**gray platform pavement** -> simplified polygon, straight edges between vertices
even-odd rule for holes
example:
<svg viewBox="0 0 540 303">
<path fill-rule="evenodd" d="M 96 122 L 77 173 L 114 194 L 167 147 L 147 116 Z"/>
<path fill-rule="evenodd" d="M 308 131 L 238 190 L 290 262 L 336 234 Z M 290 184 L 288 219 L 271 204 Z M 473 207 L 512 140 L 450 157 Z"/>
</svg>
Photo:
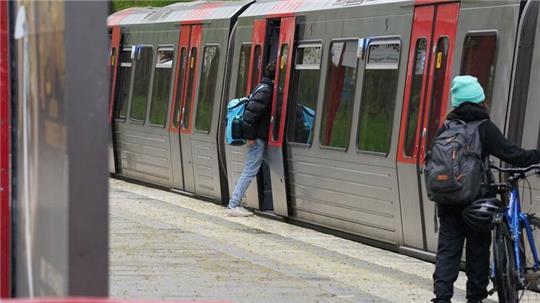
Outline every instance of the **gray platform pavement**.
<svg viewBox="0 0 540 303">
<path fill-rule="evenodd" d="M 432 297 L 432 279 L 434 264 L 293 225 L 261 217 L 237 218 L 226 217 L 224 208 L 218 205 L 166 191 L 111 179 L 110 184 L 110 296 L 115 298 L 211 301 L 222 301 L 243 303 L 290 302 L 428 302 Z M 454 302 L 465 302 L 465 275 L 461 273 L 456 285 Z"/>
</svg>

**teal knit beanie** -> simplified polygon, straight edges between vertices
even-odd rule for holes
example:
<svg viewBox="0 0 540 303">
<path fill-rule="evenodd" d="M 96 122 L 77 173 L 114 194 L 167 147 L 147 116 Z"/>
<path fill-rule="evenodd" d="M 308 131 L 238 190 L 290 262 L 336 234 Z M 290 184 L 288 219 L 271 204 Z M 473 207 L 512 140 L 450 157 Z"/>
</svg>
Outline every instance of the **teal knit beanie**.
<svg viewBox="0 0 540 303">
<path fill-rule="evenodd" d="M 453 79 L 451 88 L 452 98 L 452 106 L 455 108 L 459 107 L 462 103 L 466 102 L 481 103 L 485 100 L 484 92 L 476 77 L 467 75 L 463 76 L 457 76 Z"/>
</svg>

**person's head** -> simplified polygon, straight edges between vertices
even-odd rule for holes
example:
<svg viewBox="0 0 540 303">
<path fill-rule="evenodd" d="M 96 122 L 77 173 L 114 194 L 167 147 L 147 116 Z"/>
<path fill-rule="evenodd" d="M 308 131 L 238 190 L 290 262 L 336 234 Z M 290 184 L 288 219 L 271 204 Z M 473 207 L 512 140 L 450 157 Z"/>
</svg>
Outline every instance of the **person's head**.
<svg viewBox="0 0 540 303">
<path fill-rule="evenodd" d="M 274 79 L 275 75 L 275 69 L 276 67 L 275 62 L 270 62 L 265 68 L 264 72 L 264 76 L 270 78 L 270 79 Z"/>
<path fill-rule="evenodd" d="M 478 82 L 477 78 L 469 75 L 465 75 L 463 76 L 457 76 L 453 79 L 451 88 L 452 98 L 452 106 L 455 108 L 459 107 L 462 103 L 469 102 L 479 104 L 483 104 L 485 99 L 484 90 Z"/>
</svg>

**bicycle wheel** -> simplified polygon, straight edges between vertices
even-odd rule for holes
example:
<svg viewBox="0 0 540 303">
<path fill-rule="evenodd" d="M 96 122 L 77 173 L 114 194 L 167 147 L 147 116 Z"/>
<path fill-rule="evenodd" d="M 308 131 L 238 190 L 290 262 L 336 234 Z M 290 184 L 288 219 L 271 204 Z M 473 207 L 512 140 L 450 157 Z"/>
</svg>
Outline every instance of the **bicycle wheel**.
<svg viewBox="0 0 540 303">
<path fill-rule="evenodd" d="M 522 302 L 540 302 L 540 270 L 534 271 L 534 266 L 535 264 L 531 249 L 530 250 L 531 244 L 529 241 L 524 229 L 523 230 L 521 244 L 522 258 L 525 269 L 524 275 L 525 277 L 524 289 L 520 296 Z M 540 244 L 540 218 L 530 214 L 529 218 L 529 222 L 532 232 L 532 234 L 538 254 L 540 252 L 538 249 Z"/>
<path fill-rule="evenodd" d="M 512 247 L 512 243 L 507 226 L 503 223 L 495 224 L 495 232 L 494 247 L 493 251 L 494 255 L 496 285 L 499 301 L 500 302 L 511 303 L 515 303 L 519 302 L 518 289 L 519 284 L 517 280 L 514 253 Z"/>
</svg>

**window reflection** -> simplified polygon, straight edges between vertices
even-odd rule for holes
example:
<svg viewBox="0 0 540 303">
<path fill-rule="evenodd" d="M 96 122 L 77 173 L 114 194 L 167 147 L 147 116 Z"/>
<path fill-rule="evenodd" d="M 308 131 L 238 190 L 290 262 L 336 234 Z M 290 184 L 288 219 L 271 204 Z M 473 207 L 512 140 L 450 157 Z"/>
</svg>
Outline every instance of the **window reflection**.
<svg viewBox="0 0 540 303">
<path fill-rule="evenodd" d="M 290 141 L 307 144 L 311 144 L 313 139 L 313 129 L 314 125 L 320 75 L 320 67 L 322 48 L 320 45 L 313 46 L 307 45 L 300 45 L 297 50 L 296 59 L 295 71 L 293 76 L 291 101 L 296 105 L 292 107 L 291 122 L 289 129 L 289 135 Z"/>
<path fill-rule="evenodd" d="M 127 49 L 123 49 L 120 53 L 120 67 L 119 65 L 117 80 L 115 93 L 116 95 L 116 100 L 115 104 L 116 112 L 116 118 L 120 119 L 125 120 L 126 116 L 129 99 L 129 95 L 131 87 L 132 64 L 131 55 L 131 48 Z"/>
<path fill-rule="evenodd" d="M 130 116 L 132 120 L 143 122 L 146 118 L 148 98 L 150 83 L 150 79 L 153 63 L 153 58 L 154 52 L 152 47 L 146 46 L 138 47 L 135 55 L 136 59 L 134 80 L 134 84 L 132 102 L 130 113 Z"/>
<path fill-rule="evenodd" d="M 479 82 L 483 88 L 485 93 L 485 102 L 489 105 L 491 104 L 493 88 L 495 65 L 495 56 L 497 37 L 495 33 L 488 33 L 490 34 L 476 35 L 468 35 L 465 40 L 462 62 L 462 75 L 471 75 L 478 78 Z"/>
<path fill-rule="evenodd" d="M 195 129 L 208 132 L 211 126 L 211 120 L 213 111 L 215 95 L 215 91 L 218 72 L 219 57 L 218 46 L 207 46 L 204 51 L 201 77 L 195 123 Z"/>
<path fill-rule="evenodd" d="M 173 50 L 172 48 L 160 48 L 158 51 L 158 55 L 156 61 L 154 80 L 153 79 L 152 99 L 150 109 L 150 123 L 156 125 L 164 126 L 166 122 L 166 117 L 168 109 L 169 98 L 171 89 Z"/>
<path fill-rule="evenodd" d="M 240 52 L 239 68 L 238 73 L 235 93 L 235 97 L 238 98 L 243 97 L 247 95 L 248 74 L 249 68 L 249 63 L 251 51 L 251 45 L 242 45 Z"/>
<path fill-rule="evenodd" d="M 322 115 L 322 129 L 320 134 L 321 144 L 327 146 L 342 148 L 347 148 L 350 136 L 351 122 L 356 84 L 357 58 L 357 50 L 358 42 L 354 39 L 353 41 L 333 42 L 330 49 L 328 75 L 326 81 L 326 89 L 325 100 Z"/>
</svg>

